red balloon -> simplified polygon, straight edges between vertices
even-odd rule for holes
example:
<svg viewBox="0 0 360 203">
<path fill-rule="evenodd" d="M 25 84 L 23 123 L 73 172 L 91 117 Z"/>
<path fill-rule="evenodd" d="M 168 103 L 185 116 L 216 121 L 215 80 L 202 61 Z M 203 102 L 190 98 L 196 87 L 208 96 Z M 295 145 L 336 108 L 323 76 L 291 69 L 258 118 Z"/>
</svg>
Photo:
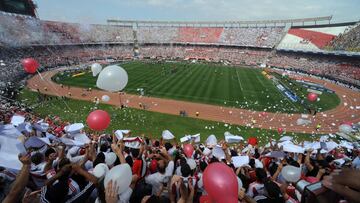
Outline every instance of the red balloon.
<svg viewBox="0 0 360 203">
<path fill-rule="evenodd" d="M 307 97 L 310 102 L 313 102 L 317 100 L 318 96 L 317 94 L 310 92 L 312 93 L 309 93 Z"/>
<path fill-rule="evenodd" d="M 189 158 L 193 156 L 192 155 L 194 151 L 194 149 L 192 145 L 190 144 L 185 144 L 183 148 L 184 153 L 188 159 Z"/>
<path fill-rule="evenodd" d="M 21 62 L 24 69 L 27 73 L 31 73 L 32 74 L 36 72 L 36 71 L 40 65 L 35 59 L 31 58 L 26 58 L 21 61 Z"/>
<path fill-rule="evenodd" d="M 280 128 L 278 128 L 278 133 L 281 134 L 283 133 L 283 128 L 278 127 Z"/>
<path fill-rule="evenodd" d="M 202 195 L 199 200 L 200 203 L 213 203 L 213 202 L 208 195 Z"/>
<path fill-rule="evenodd" d="M 255 137 L 252 137 L 248 138 L 248 143 L 253 146 L 256 146 L 258 142 L 257 138 Z"/>
<path fill-rule="evenodd" d="M 90 129 L 91 128 L 93 130 L 100 131 L 104 130 L 109 126 L 110 122 L 110 118 L 109 114 L 105 111 L 101 110 L 95 110 L 89 114 L 86 121 Z"/>
<path fill-rule="evenodd" d="M 211 200 L 213 200 L 218 203 L 238 203 L 238 182 L 235 174 L 232 169 L 223 163 L 217 162 L 209 165 L 206 168 L 203 175 L 203 179 L 204 187 L 209 196 Z"/>
</svg>

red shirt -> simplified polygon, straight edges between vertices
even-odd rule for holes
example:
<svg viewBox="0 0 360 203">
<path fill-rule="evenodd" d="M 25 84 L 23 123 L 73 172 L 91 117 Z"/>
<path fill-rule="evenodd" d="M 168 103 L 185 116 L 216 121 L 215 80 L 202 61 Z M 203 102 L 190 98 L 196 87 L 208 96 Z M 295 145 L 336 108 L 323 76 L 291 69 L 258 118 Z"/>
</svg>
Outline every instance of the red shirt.
<svg viewBox="0 0 360 203">
<path fill-rule="evenodd" d="M 140 159 L 136 159 L 133 163 L 132 170 L 132 174 L 134 175 L 136 174 L 140 179 L 141 175 L 142 165 L 142 160 Z"/>
</svg>

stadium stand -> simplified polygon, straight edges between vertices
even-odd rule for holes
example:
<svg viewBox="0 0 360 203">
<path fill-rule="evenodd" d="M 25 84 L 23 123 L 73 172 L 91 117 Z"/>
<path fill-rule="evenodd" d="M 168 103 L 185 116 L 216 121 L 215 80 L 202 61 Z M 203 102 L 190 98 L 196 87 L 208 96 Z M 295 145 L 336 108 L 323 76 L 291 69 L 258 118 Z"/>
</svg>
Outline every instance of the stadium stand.
<svg viewBox="0 0 360 203">
<path fill-rule="evenodd" d="M 300 28 L 296 27 L 291 28 L 281 42 L 277 48 L 282 49 L 308 50 L 321 50 L 325 48 L 333 40 L 339 35 L 346 32 L 351 29 L 351 25 L 342 25 L 338 26 L 334 25 L 327 26 L 323 26 L 319 27 L 315 26 L 301 27 Z"/>
<path fill-rule="evenodd" d="M 160 43 L 158 44 L 165 43 L 171 43 L 176 42 L 176 39 L 178 35 L 178 28 L 170 27 L 139 27 L 137 30 L 137 35 L 139 43 Z"/>
<path fill-rule="evenodd" d="M 180 27 L 179 30 L 179 37 L 177 41 L 179 42 L 188 43 L 202 43 L 211 44 L 218 43 L 219 41 L 220 36 L 223 31 L 223 28 L 218 28 L 202 27 L 198 28 L 186 27 Z"/>
<path fill-rule="evenodd" d="M 67 23 L 50 21 L 42 21 L 36 18 L 26 16 L 9 14 L 4 12 L 0 12 L 0 18 L 1 22 L 0 27 L 3 32 L 0 36 L 0 41 L 8 46 L 19 46 L 42 45 L 53 45 L 76 44 L 102 43 L 106 42 L 111 43 L 133 43 L 133 31 L 132 27 L 101 25 Z M 19 26 L 14 30 L 14 25 Z"/>
<path fill-rule="evenodd" d="M 332 50 L 339 50 L 350 51 L 359 52 L 360 50 L 360 25 L 358 22 L 355 27 L 354 25 L 354 28 L 349 30 L 349 31 L 339 35 L 330 43 L 329 48 Z"/>
<path fill-rule="evenodd" d="M 278 67 L 293 68 L 313 74 L 319 74 L 353 84 L 359 85 L 358 61 L 348 57 L 343 58 L 326 56 L 305 54 L 301 56 L 285 52 L 271 53 L 271 49 L 281 40 L 279 47 L 287 46 L 288 39 L 306 49 L 331 47 L 341 43 L 348 47 L 356 47 L 358 43 L 357 33 L 360 27 L 353 24 L 344 26 L 309 26 L 305 28 L 291 28 L 281 41 L 282 35 L 285 29 L 283 26 L 277 27 L 198 27 L 140 26 L 134 29 L 129 25 L 102 25 L 80 24 L 47 21 L 43 21 L 33 17 L 0 12 L 1 28 L 0 43 L 6 48 L 1 51 L 3 60 L 2 67 L 13 64 L 19 59 L 30 56 L 37 57 L 44 65 L 55 66 L 64 62 L 76 64 L 90 59 L 112 57 L 116 59 L 131 59 L 133 55 L 132 47 L 124 44 L 132 44 L 137 40 L 140 44 L 140 58 L 198 59 L 217 62 L 226 61 L 237 65 L 241 64 L 250 65 L 270 64 Z M 11 47 L 18 47 L 23 49 L 28 46 L 27 50 L 18 50 L 10 48 L 11 52 L 20 53 L 17 57 L 5 52 Z M 104 44 L 118 44 L 118 46 L 89 46 L 93 44 Z M 44 45 L 40 49 L 33 46 Z M 70 45 L 57 47 L 50 45 Z M 24 53 L 33 52 L 25 57 Z M 20 69 L 15 68 L 11 71 L 15 72 Z M 42 54 L 37 50 L 45 50 Z M 270 62 L 266 61 L 271 55 Z M 335 38 L 332 46 L 331 40 Z M 3 77 L 5 82 L 8 77 Z M 9 57 L 11 61 L 7 61 Z"/>
<path fill-rule="evenodd" d="M 263 28 L 259 27 L 261 28 L 225 28 L 221 36 L 220 42 L 221 44 L 241 46 L 263 47 L 272 48 L 281 40 L 282 33 L 284 28 L 282 27 L 267 28 Z"/>
<path fill-rule="evenodd" d="M 331 56 L 325 56 L 310 54 L 290 53 L 282 52 L 276 54 L 269 58 L 268 65 L 278 67 L 295 70 L 299 70 L 311 74 L 318 75 L 324 77 L 330 78 L 335 81 L 345 81 L 349 84 L 354 84 L 360 87 L 360 62 L 358 58 L 350 59 L 352 58 L 347 58 Z"/>
</svg>

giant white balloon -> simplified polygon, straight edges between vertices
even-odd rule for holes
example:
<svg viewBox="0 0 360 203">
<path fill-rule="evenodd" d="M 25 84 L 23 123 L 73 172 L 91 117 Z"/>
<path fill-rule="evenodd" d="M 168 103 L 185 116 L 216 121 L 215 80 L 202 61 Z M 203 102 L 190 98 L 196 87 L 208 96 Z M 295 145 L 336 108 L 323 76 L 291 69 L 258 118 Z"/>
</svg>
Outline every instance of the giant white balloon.
<svg viewBox="0 0 360 203">
<path fill-rule="evenodd" d="M 110 99 L 111 98 L 107 95 L 103 95 L 102 98 L 103 103 L 104 102 L 108 102 Z"/>
<path fill-rule="evenodd" d="M 104 68 L 100 73 L 97 80 L 96 84 L 98 88 L 108 91 L 113 92 L 119 91 L 123 89 L 124 89 L 127 84 L 128 80 L 128 77 L 127 73 L 124 69 L 119 66 L 115 65 L 111 65 Z"/>
<path fill-rule="evenodd" d="M 101 71 L 102 70 L 102 66 L 98 63 L 95 63 L 91 65 L 91 69 L 93 76 L 94 77 L 98 75 Z"/>
<path fill-rule="evenodd" d="M 343 124 L 339 126 L 339 131 L 342 133 L 347 134 L 351 133 L 352 129 L 353 128 L 349 125 L 347 124 Z"/>
<path fill-rule="evenodd" d="M 121 164 L 111 168 L 111 169 L 106 175 L 104 179 L 104 187 L 106 188 L 109 181 L 112 180 L 114 184 L 115 180 L 116 181 L 118 188 L 118 194 L 120 194 L 127 190 L 131 182 L 132 178 L 132 172 L 130 166 L 127 164 Z"/>
<path fill-rule="evenodd" d="M 297 182 L 300 178 L 301 174 L 301 169 L 298 167 L 296 167 L 289 165 L 282 168 L 281 174 L 287 182 L 291 182 L 293 183 Z"/>
</svg>

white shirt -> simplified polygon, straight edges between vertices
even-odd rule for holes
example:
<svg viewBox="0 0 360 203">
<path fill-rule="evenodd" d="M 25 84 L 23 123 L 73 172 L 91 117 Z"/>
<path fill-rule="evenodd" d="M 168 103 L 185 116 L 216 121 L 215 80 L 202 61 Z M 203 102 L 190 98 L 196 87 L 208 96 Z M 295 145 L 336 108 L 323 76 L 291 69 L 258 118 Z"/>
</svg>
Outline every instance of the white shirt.
<svg viewBox="0 0 360 203">
<path fill-rule="evenodd" d="M 170 176 L 171 178 L 172 174 L 172 173 L 174 169 L 174 162 L 172 161 L 170 161 L 167 166 L 164 174 L 162 174 L 158 172 L 145 177 L 145 182 L 148 184 L 152 185 L 152 194 L 158 194 L 159 190 L 160 192 L 161 187 L 163 184 L 168 182 Z"/>
</svg>

